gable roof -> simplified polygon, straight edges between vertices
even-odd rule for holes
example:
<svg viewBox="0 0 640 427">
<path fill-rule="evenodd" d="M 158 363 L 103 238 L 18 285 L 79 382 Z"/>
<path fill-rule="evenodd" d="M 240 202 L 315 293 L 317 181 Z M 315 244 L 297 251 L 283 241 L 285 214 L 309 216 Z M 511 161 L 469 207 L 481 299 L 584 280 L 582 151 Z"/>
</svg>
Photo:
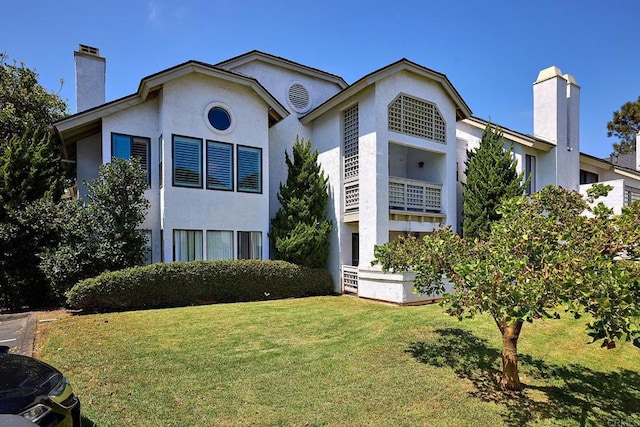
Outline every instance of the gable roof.
<svg viewBox="0 0 640 427">
<path fill-rule="evenodd" d="M 301 117 L 300 121 L 306 125 L 318 117 L 335 107 L 342 102 L 373 84 L 393 74 L 403 71 L 407 71 L 435 81 L 440 84 L 443 89 L 453 101 L 456 106 L 456 113 L 457 121 L 471 116 L 471 110 L 455 88 L 444 74 L 435 71 L 403 58 L 398 61 L 366 75 L 307 114 Z"/>
<path fill-rule="evenodd" d="M 345 80 L 341 77 L 316 68 L 311 67 L 289 60 L 285 58 L 269 54 L 256 50 L 251 51 L 215 64 L 216 67 L 231 69 L 255 61 L 275 65 L 313 77 L 328 81 L 338 85 L 341 89 L 345 89 L 348 85 Z"/>
<path fill-rule="evenodd" d="M 255 79 L 239 73 L 199 61 L 191 60 L 140 79 L 141 80 L 137 92 L 78 113 L 72 115 L 52 123 L 53 128 L 59 133 L 63 140 L 71 138 L 80 139 L 89 132 L 95 130 L 103 116 L 114 113 L 145 102 L 151 96 L 160 89 L 164 83 L 191 73 L 197 73 L 218 78 L 251 88 L 269 107 L 269 117 L 276 122 L 289 115 L 289 111 Z"/>
<path fill-rule="evenodd" d="M 502 131 L 505 138 L 509 140 L 523 145 L 532 148 L 548 152 L 556 145 L 541 138 L 525 134 L 508 128 L 496 123 L 492 122 L 473 116 L 463 120 L 463 122 L 479 129 L 484 130 L 489 123 L 497 127 Z"/>
</svg>

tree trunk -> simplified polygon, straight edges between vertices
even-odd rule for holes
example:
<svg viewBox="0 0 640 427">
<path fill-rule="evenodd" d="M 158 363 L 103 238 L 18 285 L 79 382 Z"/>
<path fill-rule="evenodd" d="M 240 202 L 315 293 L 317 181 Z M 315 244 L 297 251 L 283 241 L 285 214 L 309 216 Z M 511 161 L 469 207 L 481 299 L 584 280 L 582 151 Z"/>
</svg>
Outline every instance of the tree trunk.
<svg viewBox="0 0 640 427">
<path fill-rule="evenodd" d="M 518 362 L 517 343 L 523 322 L 516 322 L 509 324 L 496 320 L 496 322 L 502 334 L 502 377 L 499 385 L 502 390 L 520 391 L 521 389 L 519 378 L 517 362 Z"/>
</svg>

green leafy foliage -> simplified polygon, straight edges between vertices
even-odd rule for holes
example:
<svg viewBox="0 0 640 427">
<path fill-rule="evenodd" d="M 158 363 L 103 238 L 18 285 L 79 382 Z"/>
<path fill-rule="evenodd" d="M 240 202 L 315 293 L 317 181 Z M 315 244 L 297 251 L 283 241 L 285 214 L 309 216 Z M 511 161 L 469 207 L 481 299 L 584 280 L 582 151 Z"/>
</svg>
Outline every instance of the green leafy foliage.
<svg viewBox="0 0 640 427">
<path fill-rule="evenodd" d="M 607 136 L 619 138 L 619 142 L 613 144 L 614 153 L 622 154 L 635 152 L 636 146 L 636 136 L 640 131 L 640 95 L 637 100 L 628 102 L 622 105 L 620 109 L 613 112 L 613 119 L 607 123 Z"/>
<path fill-rule="evenodd" d="M 33 307 L 48 303 L 50 298 L 45 278 L 38 267 L 39 262 L 38 251 L 52 241 L 51 235 L 43 231 L 44 222 L 37 215 L 33 216 L 26 212 L 30 205 L 41 200 L 51 202 L 57 201 L 62 194 L 64 175 L 60 160 L 61 156 L 57 139 L 49 134 L 48 127 L 52 122 L 61 118 L 66 114 L 67 106 L 57 95 L 49 93 L 38 83 L 37 74 L 23 65 L 7 64 L 8 56 L 0 53 L 0 308 L 17 308 L 26 304 Z"/>
<path fill-rule="evenodd" d="M 416 273 L 416 290 L 421 293 L 444 293 L 443 277 L 454 283 L 455 293 L 444 295 L 443 304 L 450 315 L 463 319 L 482 313 L 489 313 L 504 334 L 503 327 L 517 327 L 517 333 L 523 323 L 546 318 L 557 318 L 566 313 L 577 317 L 587 312 L 594 319 L 587 326 L 587 332 L 594 342 L 599 341 L 610 349 L 619 340 L 631 341 L 640 348 L 640 266 L 636 261 L 640 256 L 640 202 L 625 208 L 621 215 L 613 216 L 610 210 L 602 207 L 591 208 L 579 193 L 552 187 L 547 187 L 529 198 L 521 197 L 505 200 L 498 211 L 503 217 L 494 223 L 486 240 L 464 239 L 447 229 L 436 231 L 419 242 L 414 239 L 404 239 L 376 248 L 376 256 L 385 271 L 413 269 Z M 606 192 L 605 186 L 596 186 L 589 196 L 590 200 Z"/>
<path fill-rule="evenodd" d="M 47 132 L 38 134 L 34 132 L 12 136 L 5 145 L 0 146 L 0 221 L 6 221 L 9 211 L 22 209 L 27 204 L 42 198 L 57 201 L 62 194 L 64 182 L 63 173 L 60 163 L 61 156 L 57 145 Z"/>
<path fill-rule="evenodd" d="M 39 84 L 37 73 L 33 70 L 25 67 L 24 63 L 16 64 L 8 64 L 8 55 L 0 53 L 0 147 L 5 146 L 13 137 L 21 137 L 26 134 L 41 135 L 48 132 L 48 128 L 53 122 L 62 118 L 67 114 L 67 104 L 57 95 L 49 92 Z"/>
<path fill-rule="evenodd" d="M 281 261 L 253 260 L 222 260 L 220 261 L 203 261 L 160 263 L 111 272 L 80 282 L 68 292 L 67 297 L 70 306 L 87 310 L 108 311 L 160 307 L 182 306 L 200 303 L 250 301 L 331 294 L 333 287 L 330 275 L 326 270 L 303 267 Z"/>
<path fill-rule="evenodd" d="M 144 250 L 146 243 L 146 238 L 143 230 L 138 227 L 143 223 L 149 204 L 148 200 L 144 197 L 144 192 L 147 188 L 147 175 L 136 156 L 128 160 L 113 158 L 111 162 L 100 167 L 100 178 L 94 181 L 88 185 L 88 206 L 89 214 L 98 226 L 96 227 L 97 239 L 101 241 L 97 257 L 102 260 L 104 270 L 115 270 L 142 264 L 144 260 Z"/>
<path fill-rule="evenodd" d="M 94 191 L 87 206 L 77 200 L 64 199 L 56 203 L 49 198 L 43 197 L 18 209 L 8 210 L 8 220 L 0 223 L 0 250 L 3 255 L 0 259 L 0 302 L 3 308 L 17 308 L 24 305 L 35 307 L 47 304 L 63 303 L 65 294 L 76 282 L 106 272 L 142 264 L 146 242 L 143 230 L 138 229 L 143 220 L 149 202 L 143 197 L 146 186 L 146 173 L 136 160 L 129 161 L 115 159 L 112 163 L 101 166 L 100 178 L 88 186 Z"/>
<path fill-rule="evenodd" d="M 66 291 L 79 281 L 106 272 L 132 267 L 143 263 L 146 240 L 143 230 L 139 228 L 144 219 L 149 203 L 144 196 L 144 192 L 147 187 L 146 174 L 137 159 L 126 160 L 114 158 L 111 163 L 102 165 L 100 169 L 100 177 L 88 185 L 89 192 L 89 203 L 85 206 L 81 202 L 68 200 L 49 207 L 50 217 L 47 222 L 52 232 L 59 237 L 57 241 L 44 247 L 40 254 L 41 261 L 40 268 L 44 273 L 56 299 L 62 302 Z"/>
<path fill-rule="evenodd" d="M 522 182 L 524 177 L 518 174 L 516 169 L 517 161 L 513 158 L 511 148 L 506 149 L 502 131 L 489 123 L 483 132 L 479 147 L 475 150 L 467 152 L 468 158 L 466 162 L 466 182 L 463 186 L 464 201 L 463 206 L 463 232 L 465 237 L 469 238 L 486 236 L 489 232 L 491 223 L 499 219 L 501 214 L 496 210 L 503 199 L 522 195 L 525 186 Z"/>
<path fill-rule="evenodd" d="M 274 243 L 276 258 L 304 266 L 320 268 L 325 266 L 329 255 L 330 245 L 329 236 L 333 228 L 332 222 L 326 218 L 326 210 L 328 202 L 327 185 L 328 179 L 321 170 L 317 162 L 318 152 L 311 149 L 311 142 L 297 139 L 293 147 L 293 160 L 286 151 L 285 158 L 288 169 L 288 175 L 286 185 L 280 184 L 279 192 L 277 196 L 281 207 L 271 221 L 272 229 L 270 237 Z"/>
</svg>

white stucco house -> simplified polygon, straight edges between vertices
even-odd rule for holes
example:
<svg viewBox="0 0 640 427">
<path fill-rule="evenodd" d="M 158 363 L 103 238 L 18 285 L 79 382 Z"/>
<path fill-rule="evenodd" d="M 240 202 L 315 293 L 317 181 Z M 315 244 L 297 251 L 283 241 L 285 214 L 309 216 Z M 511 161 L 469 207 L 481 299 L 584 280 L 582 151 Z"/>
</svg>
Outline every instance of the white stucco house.
<svg viewBox="0 0 640 427">
<path fill-rule="evenodd" d="M 319 153 L 319 162 L 329 178 L 329 217 L 334 223 L 328 268 L 333 278 L 336 292 L 351 292 L 363 297 L 410 305 L 434 297 L 413 295 L 410 274 L 384 274 L 372 265 L 374 247 L 405 233 L 420 235 L 449 224 L 456 230 L 461 222 L 461 187 L 467 150 L 476 147 L 487 122 L 473 116 L 469 107 L 445 75 L 403 58 L 350 84 L 337 75 L 254 50 L 214 65 L 192 60 L 143 78 L 134 94 L 104 103 L 106 62 L 97 49 L 81 44 L 75 55 L 78 112 L 53 124 L 62 141 L 67 161 L 76 162 L 79 198 L 87 191 L 82 183 L 97 177 L 99 165 L 118 157 L 138 156 L 148 173 L 149 187 L 145 194 L 151 205 L 143 226 L 149 233 L 149 256 L 151 262 L 168 262 L 176 260 L 270 258 L 269 223 L 279 207 L 276 195 L 280 183 L 286 180 L 285 150 L 290 151 L 297 136 L 310 140 Z M 534 85 L 534 136 L 502 128 L 522 170 L 532 175 L 530 192 L 551 184 L 578 190 L 593 182 L 606 181 L 616 187 L 607 201 L 617 209 L 640 196 L 640 174 L 636 157 L 631 168 L 579 152 L 579 87 L 573 78 L 552 67 L 541 71 Z"/>
</svg>

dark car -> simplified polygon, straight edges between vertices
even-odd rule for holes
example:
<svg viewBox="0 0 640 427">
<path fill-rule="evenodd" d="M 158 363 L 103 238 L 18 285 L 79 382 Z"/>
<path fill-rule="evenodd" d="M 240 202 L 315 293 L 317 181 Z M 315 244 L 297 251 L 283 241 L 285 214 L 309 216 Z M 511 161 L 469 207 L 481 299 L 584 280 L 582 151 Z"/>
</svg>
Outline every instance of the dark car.
<svg viewBox="0 0 640 427">
<path fill-rule="evenodd" d="M 69 382 L 59 371 L 47 364 L 30 357 L 13 354 L 8 354 L 8 346 L 0 347 L 0 414 L 7 414 L 18 415 L 30 421 L 37 426 L 51 426 L 74 427 L 81 426 L 80 401 L 74 394 Z M 18 427 L 23 424 L 14 424 Z M 10 417 L 0 418 L 5 420 Z"/>
</svg>

